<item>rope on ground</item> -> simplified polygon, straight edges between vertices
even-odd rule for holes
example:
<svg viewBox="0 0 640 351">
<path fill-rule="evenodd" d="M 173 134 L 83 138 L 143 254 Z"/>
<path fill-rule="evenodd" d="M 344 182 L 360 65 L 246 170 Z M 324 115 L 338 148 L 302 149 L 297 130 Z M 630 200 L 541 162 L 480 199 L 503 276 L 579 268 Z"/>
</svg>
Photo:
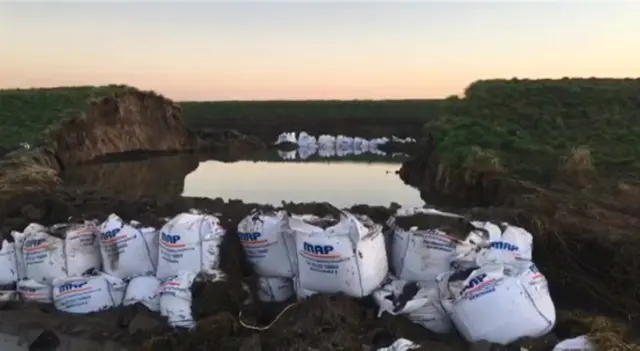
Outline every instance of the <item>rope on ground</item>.
<svg viewBox="0 0 640 351">
<path fill-rule="evenodd" d="M 261 326 L 251 325 L 247 323 L 242 320 L 242 311 L 239 312 L 238 317 L 239 324 L 248 329 L 259 331 L 265 331 L 271 328 L 286 311 L 295 306 L 299 304 L 299 302 L 294 302 L 283 309 L 269 324 L 265 326 Z"/>
</svg>

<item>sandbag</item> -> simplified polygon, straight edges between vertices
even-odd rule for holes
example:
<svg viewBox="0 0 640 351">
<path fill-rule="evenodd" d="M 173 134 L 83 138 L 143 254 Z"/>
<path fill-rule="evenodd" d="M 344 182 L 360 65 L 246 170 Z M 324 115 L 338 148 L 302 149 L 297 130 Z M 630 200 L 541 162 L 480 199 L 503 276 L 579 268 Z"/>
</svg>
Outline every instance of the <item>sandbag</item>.
<svg viewBox="0 0 640 351">
<path fill-rule="evenodd" d="M 6 290 L 0 290 L 0 302 L 6 302 L 17 301 L 20 294 L 16 291 Z"/>
<path fill-rule="evenodd" d="M 532 262 L 517 262 L 513 264 L 490 264 L 471 271 L 442 274 L 437 280 L 447 281 L 446 288 L 441 296 L 441 303 L 462 336 L 471 343 L 483 340 L 493 343 L 505 345 L 523 337 L 539 337 L 549 332 L 555 324 L 556 314 L 554 305 L 549 293 L 546 279 Z"/>
<path fill-rule="evenodd" d="M 294 269 L 285 238 L 285 235 L 289 235 L 289 219 L 287 213 L 282 210 L 276 212 L 270 211 L 262 211 L 256 209 L 238 223 L 237 232 L 247 257 L 257 275 L 265 277 L 277 277 L 290 278 L 294 276 Z"/>
<path fill-rule="evenodd" d="M 310 135 L 303 131 L 299 133 L 298 139 L 297 141 L 298 145 L 302 147 L 312 145 L 316 145 L 316 139 L 315 137 Z"/>
<path fill-rule="evenodd" d="M 167 278 L 160 288 L 160 314 L 168 319 L 168 324 L 175 328 L 185 328 L 190 329 L 195 327 L 195 321 L 192 314 L 192 299 L 191 286 L 196 278 L 196 273 L 191 271 L 183 271 L 174 276 Z"/>
<path fill-rule="evenodd" d="M 42 283 L 51 284 L 55 278 L 81 275 L 90 270 L 100 269 L 100 259 L 99 246 L 97 238 L 98 229 L 93 222 L 86 221 L 85 223 L 61 224 L 53 226 L 48 229 L 35 227 L 28 231 L 16 235 L 21 245 L 18 249 L 18 255 L 22 257 L 25 277 Z"/>
<path fill-rule="evenodd" d="M 45 284 L 29 279 L 18 281 L 16 285 L 16 290 L 25 301 L 30 301 L 38 303 L 52 303 L 52 289 L 50 285 Z"/>
<path fill-rule="evenodd" d="M 285 133 L 281 133 L 278 137 L 275 144 L 278 144 L 286 142 L 295 143 L 297 142 L 296 135 L 296 133 L 294 132 L 283 132 Z"/>
<path fill-rule="evenodd" d="M 341 211 L 338 223 L 330 227 L 323 229 L 318 222 L 306 221 L 296 217 L 290 217 L 289 224 L 296 244 L 298 272 L 301 287 L 313 291 L 325 293 L 336 293 L 341 292 L 354 297 L 362 297 L 368 295 L 381 284 L 388 272 L 388 267 L 385 242 L 382 232 L 382 227 L 370 221 L 363 223 L 347 212 Z"/>
<path fill-rule="evenodd" d="M 102 273 L 94 275 L 89 275 L 82 277 L 65 277 L 56 279 L 53 283 L 53 302 L 55 307 L 60 311 L 76 314 L 83 314 L 101 311 L 116 307 L 121 305 L 124 295 L 126 286 L 125 282 L 119 278 Z"/>
<path fill-rule="evenodd" d="M 292 280 L 289 278 L 284 278 L 272 277 L 268 278 L 264 277 L 260 277 L 258 280 L 258 298 L 264 302 L 281 302 L 290 298 L 294 295 L 293 284 Z"/>
<path fill-rule="evenodd" d="M 400 338 L 390 345 L 391 346 L 378 348 L 377 351 L 406 351 L 410 350 L 419 349 L 420 345 L 416 344 L 408 339 Z"/>
<path fill-rule="evenodd" d="M 414 228 L 404 229 L 395 224 L 395 220 L 399 217 L 409 217 L 419 213 L 450 217 L 463 218 L 461 216 L 432 209 L 414 208 L 401 208 L 387 221 L 387 225 L 392 228 L 393 232 L 391 239 L 391 255 L 392 267 L 395 275 L 398 279 L 412 281 L 434 281 L 439 274 L 449 271 L 451 267 L 451 263 L 456 256 L 457 240 L 438 228 Z"/>
<path fill-rule="evenodd" d="M 552 351 L 596 351 L 597 349 L 594 344 L 590 341 L 586 335 L 582 335 L 574 338 L 564 340 L 559 343 L 554 347 Z"/>
<path fill-rule="evenodd" d="M 306 289 L 302 287 L 300 283 L 300 280 L 297 276 L 292 279 L 294 291 L 297 299 L 298 300 L 303 300 L 308 298 L 316 294 L 317 294 L 317 292 Z"/>
<path fill-rule="evenodd" d="M 191 213 L 181 213 L 173 218 L 162 227 L 159 242 L 159 260 L 157 272 L 157 278 L 162 279 L 176 275 L 182 271 L 190 271 L 196 273 L 203 271 L 216 271 L 219 267 L 219 247 L 223 239 L 225 231 L 221 226 L 218 218 L 212 215 Z"/>
<path fill-rule="evenodd" d="M 301 160 L 305 160 L 312 156 L 317 152 L 318 148 L 316 144 L 307 144 L 303 146 L 302 146 L 297 150 L 298 152 L 299 157 Z"/>
<path fill-rule="evenodd" d="M 10 242 L 5 239 L 0 244 L 0 285 L 5 285 L 15 283 L 18 279 L 18 270 L 17 266 L 16 257 L 15 244 L 12 242 Z"/>
<path fill-rule="evenodd" d="M 161 282 L 154 276 L 138 276 L 131 279 L 128 283 L 125 292 L 122 304 L 125 306 L 141 303 L 152 311 L 156 312 L 160 311 L 160 304 L 159 297 Z"/>
<path fill-rule="evenodd" d="M 433 284 L 420 284 L 392 278 L 391 282 L 373 293 L 373 297 L 379 306 L 378 318 L 385 312 L 387 312 L 393 315 L 406 315 L 411 321 L 437 333 L 450 333 L 453 329 L 453 325 L 448 315 L 440 303 L 437 285 L 433 281 Z"/>
<path fill-rule="evenodd" d="M 22 232 L 12 231 L 11 234 L 14 240 L 14 246 L 16 254 L 16 264 L 17 270 L 18 280 L 26 279 L 25 265 L 24 260 L 21 249 L 27 236 L 32 233 L 42 232 L 46 232 L 47 228 L 37 223 L 30 223 Z"/>
<path fill-rule="evenodd" d="M 533 248 L 533 236 L 523 228 L 503 223 L 498 226 L 489 222 L 472 221 L 471 224 L 479 228 L 484 228 L 489 235 L 489 238 L 480 237 L 477 232 L 471 232 L 463 243 L 469 244 L 465 249 L 463 245 L 459 245 L 456 260 L 460 265 L 460 267 L 480 267 L 486 264 L 495 263 L 512 263 L 515 261 L 531 261 Z"/>
<path fill-rule="evenodd" d="M 136 228 L 137 223 L 134 221 L 134 225 L 125 223 L 120 217 L 115 214 L 110 214 L 106 221 L 102 223 L 100 230 L 100 250 L 102 259 L 102 263 L 104 272 L 112 276 L 122 279 L 129 279 L 137 276 L 155 274 L 157 263 L 157 231 L 149 229 Z"/>
<path fill-rule="evenodd" d="M 335 149 L 336 143 L 336 139 L 334 136 L 330 135 L 320 135 L 318 138 L 317 142 L 319 146 L 320 149 Z"/>
</svg>

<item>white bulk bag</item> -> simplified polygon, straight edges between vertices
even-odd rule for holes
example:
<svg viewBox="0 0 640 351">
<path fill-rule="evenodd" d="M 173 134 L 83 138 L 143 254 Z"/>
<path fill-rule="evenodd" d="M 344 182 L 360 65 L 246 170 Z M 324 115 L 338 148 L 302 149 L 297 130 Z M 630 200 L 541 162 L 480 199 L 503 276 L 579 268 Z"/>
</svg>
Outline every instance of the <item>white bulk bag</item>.
<svg viewBox="0 0 640 351">
<path fill-rule="evenodd" d="M 319 156 L 323 158 L 327 158 L 332 157 L 336 155 L 336 150 L 333 148 L 319 148 L 317 152 Z"/>
<path fill-rule="evenodd" d="M 100 256 L 97 238 L 98 228 L 91 222 L 86 222 L 82 224 L 64 224 L 53 226 L 49 229 L 35 226 L 21 234 L 16 233 L 13 238 L 18 237 L 16 241 L 22 244 L 17 250 L 17 255 L 23 259 L 25 277 L 42 283 L 51 284 L 55 278 L 81 275 L 85 272 L 100 268 Z M 52 235 L 47 231 L 61 232 L 61 237 Z"/>
<path fill-rule="evenodd" d="M 471 232 L 464 242 L 468 246 L 459 245 L 456 260 L 463 265 L 469 266 L 478 267 L 491 263 L 512 263 L 515 261 L 531 261 L 533 248 L 533 237 L 529 232 L 522 228 L 503 223 L 499 227 L 489 222 L 481 222 L 475 221 L 471 224 L 478 228 L 484 228 L 489 235 L 489 238 L 484 238 L 479 235 L 479 232 Z M 479 251 L 476 249 L 482 247 Z"/>
<path fill-rule="evenodd" d="M 295 133 L 293 132 L 289 133 L 285 132 L 279 135 L 275 144 L 278 144 L 286 142 L 296 143 L 297 142 Z"/>
<path fill-rule="evenodd" d="M 335 293 L 342 292 L 350 296 L 357 297 L 367 296 L 381 284 L 388 272 L 388 267 L 385 242 L 380 225 L 368 223 L 368 227 L 348 212 L 341 211 L 339 223 L 325 229 L 295 217 L 291 217 L 289 223 L 296 244 L 298 272 L 301 288 L 324 293 Z"/>
<path fill-rule="evenodd" d="M 416 208 L 401 208 L 386 222 L 393 230 L 393 235 L 391 241 L 391 254 L 393 271 L 398 279 L 412 281 L 434 281 L 439 274 L 449 271 L 451 267 L 451 263 L 456 256 L 456 249 L 458 241 L 437 228 L 415 228 L 403 229 L 395 224 L 395 219 L 399 217 L 409 217 L 416 214 L 426 214 L 449 217 L 462 218 L 461 216 L 432 209 Z"/>
<path fill-rule="evenodd" d="M 157 236 L 157 232 L 138 228 L 133 225 L 125 223 L 120 217 L 115 214 L 111 214 L 108 218 L 101 226 L 100 231 L 100 249 L 102 256 L 103 270 L 109 275 L 123 279 L 131 278 L 136 276 L 153 274 L 155 273 L 157 257 L 157 245 L 154 245 L 154 236 Z"/>
<path fill-rule="evenodd" d="M 308 298 L 316 294 L 317 294 L 317 292 L 306 289 L 302 287 L 300 283 L 300 279 L 297 277 L 292 278 L 294 290 L 297 299 L 299 300 L 303 300 Z"/>
<path fill-rule="evenodd" d="M 17 281 L 16 287 L 16 291 L 21 295 L 24 300 L 29 301 L 40 303 L 52 303 L 52 289 L 50 285 L 45 284 L 29 279 Z"/>
<path fill-rule="evenodd" d="M 559 343 L 554 347 L 552 351 L 596 351 L 597 349 L 594 344 L 590 341 L 586 335 L 582 335 L 577 337 L 564 340 Z"/>
<path fill-rule="evenodd" d="M 15 243 L 10 242 L 5 239 L 0 244 L 0 285 L 5 285 L 15 283 L 18 279 L 18 271 L 16 259 Z"/>
<path fill-rule="evenodd" d="M 318 149 L 316 145 L 314 144 L 309 144 L 302 146 L 297 150 L 299 156 L 301 160 L 303 160 L 307 159 L 312 156 L 316 153 Z"/>
<path fill-rule="evenodd" d="M 402 338 L 398 339 L 393 343 L 387 347 L 378 348 L 377 351 L 406 351 L 410 350 L 419 349 L 420 347 L 421 346 L 407 339 Z"/>
<path fill-rule="evenodd" d="M 264 302 L 281 302 L 286 300 L 293 296 L 294 293 L 292 280 L 288 278 L 284 278 L 272 277 L 268 278 L 264 277 L 258 277 L 258 298 Z"/>
<path fill-rule="evenodd" d="M 197 274 L 190 271 L 183 271 L 174 276 L 167 278 L 160 288 L 160 314 L 168 319 L 168 323 L 173 327 L 190 329 L 195 327 L 195 321 L 192 314 L 192 300 L 191 287 Z"/>
<path fill-rule="evenodd" d="M 123 299 L 126 286 L 125 282 L 119 278 L 102 273 L 95 275 L 89 275 L 82 277 L 65 277 L 56 279 L 53 284 L 53 302 L 55 307 L 60 311 L 77 314 L 83 314 L 101 311 L 116 307 L 121 305 Z"/>
<path fill-rule="evenodd" d="M 286 211 L 282 210 L 276 212 L 268 211 L 262 211 L 256 209 L 239 222 L 237 230 L 238 234 L 248 260 L 252 265 L 257 275 L 265 277 L 278 277 L 291 278 L 294 274 L 294 270 L 285 239 L 285 235 L 288 235 L 289 228 L 288 227 L 289 219 Z"/>
<path fill-rule="evenodd" d="M 317 142 L 319 146 L 320 149 L 335 149 L 336 142 L 336 138 L 334 136 L 328 135 L 320 135 Z"/>
<path fill-rule="evenodd" d="M 14 245 L 16 252 L 16 262 L 18 278 L 19 280 L 26 279 L 25 265 L 24 260 L 21 249 L 26 238 L 28 234 L 40 232 L 46 232 L 47 228 L 37 223 L 31 223 L 21 232 L 16 231 L 12 231 L 11 234 L 14 240 Z"/>
<path fill-rule="evenodd" d="M 3 290 L 1 291 L 0 292 L 0 302 L 6 302 L 15 301 L 17 300 L 19 295 L 16 291 L 7 290 Z"/>
<path fill-rule="evenodd" d="M 533 263 L 522 262 L 515 264 L 489 264 L 473 271 L 463 280 L 452 279 L 455 275 L 445 274 L 438 279 L 448 281 L 448 289 L 441 297 L 441 303 L 450 316 L 454 324 L 462 336 L 470 343 L 482 340 L 505 345 L 523 337 L 539 337 L 549 332 L 554 326 L 556 317 L 555 308 L 549 293 L 546 280 Z M 462 276 L 465 272 L 458 272 Z"/>
<path fill-rule="evenodd" d="M 157 312 L 160 310 L 160 306 L 159 295 L 161 283 L 155 276 L 139 276 L 132 279 L 128 282 L 122 304 L 125 306 L 132 305 L 136 303 L 140 303 L 144 305 L 152 311 Z"/>
<path fill-rule="evenodd" d="M 354 150 L 351 148 L 343 146 L 340 146 L 336 148 L 336 156 L 340 157 L 344 157 L 348 156 L 352 154 Z"/>
<path fill-rule="evenodd" d="M 300 147 L 302 147 L 312 145 L 316 146 L 316 139 L 315 137 L 310 135 L 303 131 L 299 133 L 299 134 L 297 142 Z"/>
<path fill-rule="evenodd" d="M 213 215 L 189 213 L 181 213 L 165 224 L 161 229 L 159 244 L 159 262 L 156 276 L 161 279 L 176 275 L 182 271 L 190 271 L 196 273 L 203 271 L 207 272 L 218 269 L 219 263 L 219 247 L 223 239 L 225 231 L 221 226 L 218 218 Z"/>
<path fill-rule="evenodd" d="M 440 303 L 439 296 L 435 282 L 428 285 L 416 284 L 416 294 L 408 299 L 404 304 L 400 301 L 399 297 L 403 294 L 403 290 L 408 282 L 403 280 L 395 279 L 388 284 L 373 293 L 373 297 L 379 306 L 378 318 L 385 312 L 387 312 L 393 315 L 405 315 L 412 321 L 434 332 L 443 334 L 451 332 L 453 328 L 452 322 Z"/>
</svg>

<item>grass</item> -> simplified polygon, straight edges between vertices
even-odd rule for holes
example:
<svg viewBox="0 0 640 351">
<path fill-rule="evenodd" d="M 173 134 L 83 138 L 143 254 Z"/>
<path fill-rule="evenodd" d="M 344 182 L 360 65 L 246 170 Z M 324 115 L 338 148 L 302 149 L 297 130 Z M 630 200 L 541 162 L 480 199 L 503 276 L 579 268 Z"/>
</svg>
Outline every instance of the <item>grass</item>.
<svg viewBox="0 0 640 351">
<path fill-rule="evenodd" d="M 328 100 L 324 101 L 232 101 L 204 102 L 186 101 L 180 103 L 183 108 L 185 119 L 190 127 L 197 128 L 211 127 L 216 121 L 240 118 L 250 123 L 264 123 L 276 119 L 280 121 L 298 119 L 315 119 L 326 120 L 330 124 L 332 119 L 360 119 L 372 121 L 376 123 L 391 124 L 420 121 L 425 121 L 436 116 L 439 108 L 438 100 L 365 100 L 335 101 Z"/>
<path fill-rule="evenodd" d="M 84 111 L 88 100 L 92 98 L 108 95 L 113 92 L 131 89 L 134 89 L 126 86 L 111 85 L 98 87 L 86 86 L 55 88 L 44 88 L 22 89 L 0 90 L 0 121 L 2 121 L 2 128 L 0 128 L 0 148 L 12 148 L 23 142 L 37 144 L 42 141 L 47 131 L 54 128 L 65 120 L 78 116 Z"/>
<path fill-rule="evenodd" d="M 640 79 L 564 79 L 560 80 L 495 80 L 479 81 L 470 85 L 463 98 L 449 98 L 442 103 L 439 117 L 424 124 L 425 132 L 433 135 L 438 153 L 444 163 L 455 165 L 468 164 L 470 155 L 483 155 L 485 165 L 492 163 L 522 179 L 537 180 L 542 179 L 557 170 L 560 160 L 565 160 L 561 167 L 565 171 L 576 167 L 585 170 L 596 169 L 600 172 L 614 172 L 638 169 L 640 157 Z"/>
</svg>

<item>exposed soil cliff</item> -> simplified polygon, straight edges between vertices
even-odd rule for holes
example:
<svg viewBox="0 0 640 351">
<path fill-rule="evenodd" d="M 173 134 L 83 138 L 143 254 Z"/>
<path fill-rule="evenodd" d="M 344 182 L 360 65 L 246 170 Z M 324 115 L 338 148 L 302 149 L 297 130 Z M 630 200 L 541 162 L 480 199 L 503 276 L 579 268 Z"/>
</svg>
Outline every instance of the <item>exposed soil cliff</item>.
<svg viewBox="0 0 640 351">
<path fill-rule="evenodd" d="M 534 259 L 549 280 L 556 301 L 565 305 L 591 306 L 594 312 L 612 314 L 635 320 L 640 314 L 640 286 L 636 285 L 633 278 L 640 272 L 640 260 L 636 257 L 640 247 L 640 217 L 639 184 L 631 180 L 626 181 L 597 178 L 593 173 L 587 177 L 583 172 L 572 182 L 567 178 L 576 172 L 568 172 L 569 160 L 561 167 L 557 175 L 553 175 L 545 185 L 517 180 L 494 168 L 486 170 L 475 168 L 471 165 L 452 167 L 441 163 L 435 153 L 427 147 L 424 153 L 406 162 L 399 173 L 405 182 L 419 189 L 422 197 L 427 203 L 460 207 L 484 206 L 473 210 L 475 216 L 495 220 L 504 220 L 528 229 L 534 234 Z"/>
<path fill-rule="evenodd" d="M 130 90 L 123 92 L 117 92 L 112 95 L 95 99 L 89 102 L 85 113 L 64 123 L 50 135 L 52 146 L 62 164 L 67 165 L 85 162 L 104 155 L 136 151 L 183 151 L 195 149 L 196 143 L 196 138 L 185 126 L 182 119 L 181 108 L 170 100 L 154 93 Z"/>
</svg>

